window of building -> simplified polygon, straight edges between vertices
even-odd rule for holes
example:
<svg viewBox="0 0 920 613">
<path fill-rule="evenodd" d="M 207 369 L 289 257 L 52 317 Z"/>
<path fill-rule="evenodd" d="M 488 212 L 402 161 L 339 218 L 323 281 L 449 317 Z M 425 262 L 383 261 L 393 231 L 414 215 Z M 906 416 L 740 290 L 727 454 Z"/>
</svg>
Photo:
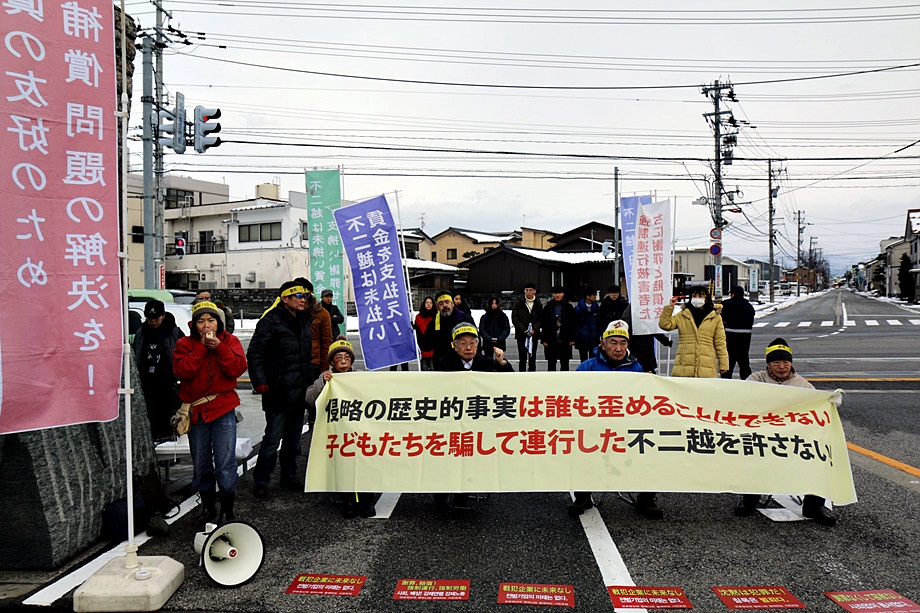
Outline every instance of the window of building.
<svg viewBox="0 0 920 613">
<path fill-rule="evenodd" d="M 457 250 L 455 249 L 447 249 L 446 252 L 446 259 L 449 260 L 456 260 L 457 258 Z"/>
<path fill-rule="evenodd" d="M 166 209 L 172 209 L 179 208 L 183 206 L 195 206 L 195 193 L 191 191 L 172 188 L 167 188 L 164 197 L 164 204 Z"/>
<path fill-rule="evenodd" d="M 248 224 L 239 226 L 239 242 L 252 242 L 281 240 L 281 222 L 274 222 L 272 223 Z"/>
<path fill-rule="evenodd" d="M 431 253 L 431 261 L 436 262 L 437 262 L 437 251 L 434 251 L 434 249 Z"/>
<path fill-rule="evenodd" d="M 227 288 L 241 288 L 241 274 L 227 274 Z"/>
<path fill-rule="evenodd" d="M 132 243 L 144 243 L 144 230 L 143 226 L 132 226 L 131 231 L 131 239 Z"/>
</svg>

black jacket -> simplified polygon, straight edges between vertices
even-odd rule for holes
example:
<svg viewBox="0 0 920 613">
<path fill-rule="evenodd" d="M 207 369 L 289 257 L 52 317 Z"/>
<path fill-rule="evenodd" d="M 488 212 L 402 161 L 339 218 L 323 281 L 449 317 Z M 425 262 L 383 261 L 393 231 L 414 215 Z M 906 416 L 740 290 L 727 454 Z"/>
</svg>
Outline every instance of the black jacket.
<svg viewBox="0 0 920 613">
<path fill-rule="evenodd" d="M 723 301 L 721 313 L 726 334 L 727 333 L 751 333 L 754 321 L 755 311 L 752 305 L 746 299 L 733 297 Z"/>
<path fill-rule="evenodd" d="M 555 313 L 555 301 L 551 300 L 543 306 L 541 317 L 541 325 L 540 342 L 551 344 L 568 344 L 576 341 L 576 320 L 574 308 L 567 301 L 563 301 L 558 328 L 559 334 L 557 340 L 555 332 L 557 329 L 557 323 Z"/>
<path fill-rule="evenodd" d="M 145 320 L 135 334 L 133 345 L 137 367 L 142 380 L 146 382 L 155 381 L 176 381 L 172 367 L 173 355 L 178 338 L 186 336 L 178 326 L 172 313 L 166 312 L 163 321 L 155 330 Z"/>
<path fill-rule="evenodd" d="M 479 327 L 480 335 L 484 341 L 504 341 L 510 334 L 510 324 L 508 318 L 502 310 L 496 311 L 488 311 L 480 318 Z"/>
<path fill-rule="evenodd" d="M 467 313 L 459 310 L 455 308 L 449 317 L 445 317 L 436 312 L 435 318 L 428 324 L 424 335 L 428 345 L 434 353 L 433 358 L 435 362 L 444 356 L 455 352 L 451 344 L 452 340 L 451 335 L 452 330 L 459 322 L 466 322 L 475 325 L 471 316 Z"/>
<path fill-rule="evenodd" d="M 487 357 L 477 354 L 472 361 L 472 371 L 485 372 L 515 372 L 510 362 L 506 357 L 506 365 L 500 365 L 493 357 Z M 462 359 L 453 349 L 451 353 L 444 356 L 435 362 L 435 371 L 465 371 Z"/>
<path fill-rule="evenodd" d="M 627 316 L 627 312 L 629 308 L 629 301 L 622 296 L 613 301 L 609 296 L 605 296 L 601 302 L 597 317 L 597 328 L 599 333 L 603 333 L 606 329 L 610 322 L 618 320 L 625 320 Z"/>
<path fill-rule="evenodd" d="M 319 303 L 326 309 L 329 314 L 331 319 L 332 335 L 334 341 L 341 333 L 339 325 L 340 324 L 344 323 L 345 319 L 340 310 L 334 303 L 327 305 L 323 300 Z"/>
<path fill-rule="evenodd" d="M 262 395 L 263 411 L 283 411 L 295 407 L 305 406 L 305 392 L 319 374 L 316 368 L 311 365 L 312 355 L 311 323 L 313 316 L 306 312 L 299 312 L 296 317 L 290 314 L 283 304 L 279 304 L 259 320 L 249 345 L 247 359 L 253 389 L 266 384 L 269 390 Z"/>
<path fill-rule="evenodd" d="M 512 309 L 512 323 L 515 329 L 515 334 L 518 339 L 524 338 L 528 325 L 531 324 L 534 334 L 535 341 L 539 338 L 541 316 L 543 307 L 539 299 L 535 298 L 532 310 L 528 311 L 525 299 L 522 295 L 516 302 Z"/>
</svg>

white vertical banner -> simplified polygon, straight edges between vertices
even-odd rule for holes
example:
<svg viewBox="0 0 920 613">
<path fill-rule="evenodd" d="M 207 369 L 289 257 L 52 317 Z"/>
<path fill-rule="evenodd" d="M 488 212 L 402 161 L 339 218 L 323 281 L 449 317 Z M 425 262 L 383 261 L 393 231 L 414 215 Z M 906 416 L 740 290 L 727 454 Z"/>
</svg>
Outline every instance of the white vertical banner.
<svg viewBox="0 0 920 613">
<path fill-rule="evenodd" d="M 634 246 L 631 259 L 631 267 L 632 273 L 629 279 L 629 294 L 631 307 L 633 334 L 640 335 L 659 333 L 658 320 L 663 309 L 669 302 L 672 292 L 672 275 L 673 257 L 671 239 L 671 211 L 670 202 L 666 200 L 648 204 L 638 204 L 636 213 Z"/>
</svg>

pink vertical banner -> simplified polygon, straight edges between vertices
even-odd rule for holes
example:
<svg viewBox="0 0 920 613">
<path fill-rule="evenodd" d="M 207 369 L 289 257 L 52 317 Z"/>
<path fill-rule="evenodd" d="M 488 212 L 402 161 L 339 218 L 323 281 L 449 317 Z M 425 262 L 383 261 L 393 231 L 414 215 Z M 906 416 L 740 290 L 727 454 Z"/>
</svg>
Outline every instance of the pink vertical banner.
<svg viewBox="0 0 920 613">
<path fill-rule="evenodd" d="M 3 39 L 0 54 L 0 204 L 4 219 L 0 225 L 0 434 L 117 418 L 122 335 L 118 248 L 119 244 L 118 181 L 114 9 L 110 0 L 2 2 Z"/>
<path fill-rule="evenodd" d="M 663 308 L 669 304 L 672 291 L 672 260 L 670 204 L 667 200 L 649 204 L 639 204 L 636 210 L 635 233 L 629 289 L 633 327 L 632 334 L 645 335 L 660 332 L 658 321 Z"/>
</svg>

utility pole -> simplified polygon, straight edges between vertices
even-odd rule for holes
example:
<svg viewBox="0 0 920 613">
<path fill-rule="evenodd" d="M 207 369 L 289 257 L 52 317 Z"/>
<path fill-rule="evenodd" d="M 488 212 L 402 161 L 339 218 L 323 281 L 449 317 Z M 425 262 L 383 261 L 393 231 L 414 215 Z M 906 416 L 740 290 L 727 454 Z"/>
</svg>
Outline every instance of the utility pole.
<svg viewBox="0 0 920 613">
<path fill-rule="evenodd" d="M 619 262 L 621 245 L 620 242 L 619 215 L 620 200 L 619 195 L 618 167 L 614 167 L 614 195 L 615 199 L 614 212 L 614 279 L 613 283 L 619 286 Z"/>
<path fill-rule="evenodd" d="M 724 90 L 726 100 L 737 101 L 731 83 L 721 83 L 717 80 L 710 86 L 703 86 L 701 90 L 703 95 L 708 97 L 712 101 L 714 108 L 713 113 L 704 113 L 704 117 L 712 124 L 714 135 L 714 190 L 713 197 L 709 202 L 711 214 L 715 228 L 721 237 L 721 231 L 727 224 L 722 216 L 723 196 L 722 164 L 728 165 L 732 163 L 732 149 L 737 141 L 737 131 L 723 135 L 721 129 L 723 122 L 732 127 L 737 129 L 738 123 L 734 118 L 731 110 L 721 110 L 721 103 Z M 713 254 L 714 270 L 714 286 L 713 299 L 717 301 L 723 296 L 722 281 L 722 259 L 721 244 Z"/>
<path fill-rule="evenodd" d="M 154 175 L 155 185 L 155 198 L 156 202 L 154 223 L 156 240 L 156 251 L 159 257 L 156 264 L 159 284 L 159 266 L 165 267 L 165 251 L 164 198 L 165 190 L 163 186 L 164 168 L 164 152 L 158 137 L 154 139 L 155 163 Z M 163 14 L 171 19 L 172 15 L 163 9 L 161 2 L 154 0 L 153 4 L 156 6 L 156 26 L 155 31 L 156 37 L 153 51 L 155 58 L 155 97 L 157 110 L 165 108 L 163 94 L 163 49 L 166 45 L 166 39 L 163 32 Z"/>
<path fill-rule="evenodd" d="M 796 211 L 798 238 L 797 243 L 796 266 L 796 276 L 798 283 L 797 282 L 796 297 L 800 296 L 801 288 L 801 277 L 800 273 L 801 267 L 801 256 L 804 227 L 804 222 L 803 220 L 804 212 L 800 210 Z"/>
<path fill-rule="evenodd" d="M 144 36 L 141 43 L 143 71 L 143 94 L 142 98 L 143 114 L 143 214 L 144 236 L 144 287 L 148 289 L 159 289 L 159 276 L 156 262 L 159 255 L 155 224 L 156 206 L 154 176 L 154 151 L 153 118 L 154 109 L 153 84 L 153 62 L 152 58 L 154 42 L 149 36 Z"/>
<path fill-rule="evenodd" d="M 769 261 L 769 298 L 771 305 L 775 300 L 775 282 L 774 259 L 774 244 L 775 240 L 774 233 L 774 192 L 773 183 L 772 160 L 768 160 L 768 221 Z"/>
</svg>

